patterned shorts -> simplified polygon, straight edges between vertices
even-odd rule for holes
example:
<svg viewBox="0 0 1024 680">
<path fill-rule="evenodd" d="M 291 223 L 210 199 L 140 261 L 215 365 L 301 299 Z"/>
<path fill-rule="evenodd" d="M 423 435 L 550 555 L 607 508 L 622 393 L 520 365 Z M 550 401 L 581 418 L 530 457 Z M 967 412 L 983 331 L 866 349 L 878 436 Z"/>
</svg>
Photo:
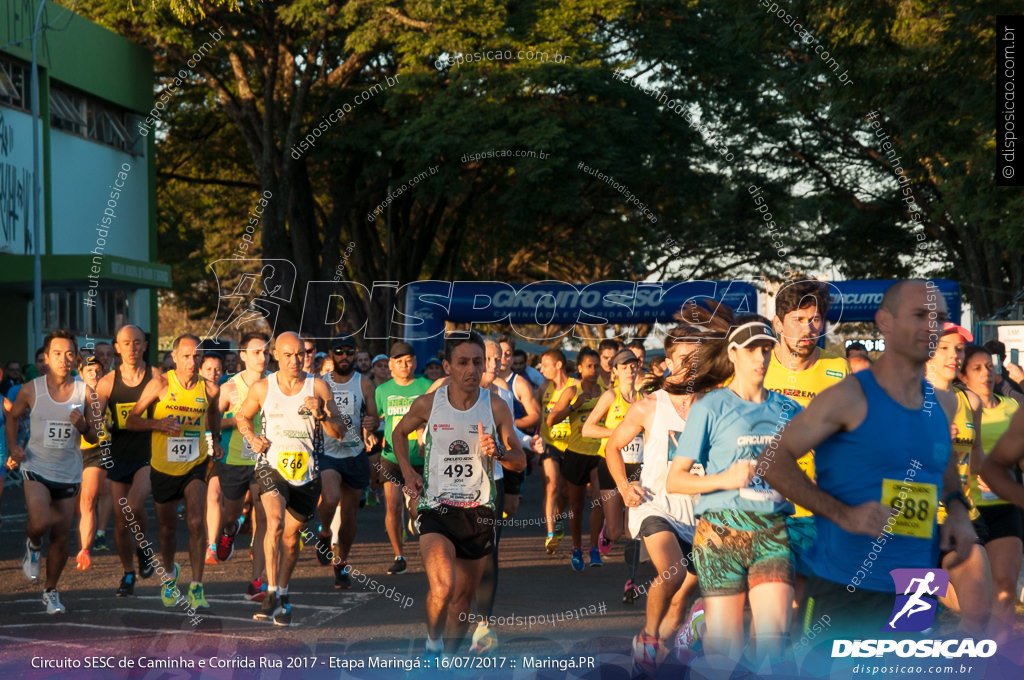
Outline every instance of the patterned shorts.
<svg viewBox="0 0 1024 680">
<path fill-rule="evenodd" d="M 701 591 L 704 596 L 720 596 L 744 593 L 763 583 L 777 582 L 792 585 L 794 580 L 794 564 L 784 515 L 736 510 L 715 510 L 703 514 L 697 525 L 694 540 L 694 559 Z"/>
</svg>

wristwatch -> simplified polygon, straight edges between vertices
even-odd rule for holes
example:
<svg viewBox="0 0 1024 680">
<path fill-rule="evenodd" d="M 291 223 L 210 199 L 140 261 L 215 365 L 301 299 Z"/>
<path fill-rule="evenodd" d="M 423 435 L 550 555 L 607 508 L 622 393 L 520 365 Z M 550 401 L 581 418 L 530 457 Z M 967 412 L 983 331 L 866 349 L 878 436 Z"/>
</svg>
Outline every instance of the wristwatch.
<svg viewBox="0 0 1024 680">
<path fill-rule="evenodd" d="M 968 501 L 960 489 L 947 494 L 942 500 L 942 504 L 948 509 L 951 501 L 957 501 L 961 502 L 965 509 L 969 510 L 970 506 Z"/>
</svg>

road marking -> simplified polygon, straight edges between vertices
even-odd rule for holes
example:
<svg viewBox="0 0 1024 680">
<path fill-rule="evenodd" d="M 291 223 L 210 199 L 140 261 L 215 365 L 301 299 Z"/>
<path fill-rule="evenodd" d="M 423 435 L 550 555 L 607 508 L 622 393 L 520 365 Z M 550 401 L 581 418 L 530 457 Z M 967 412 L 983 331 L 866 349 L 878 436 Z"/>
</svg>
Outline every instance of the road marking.
<svg viewBox="0 0 1024 680">
<path fill-rule="evenodd" d="M 136 634 L 143 633 L 151 634 L 160 633 L 166 634 L 199 635 L 216 637 L 221 638 L 226 634 L 222 632 L 211 632 L 163 629 L 154 628 L 150 629 L 128 628 L 124 627 L 116 628 L 109 625 L 104 625 L 70 622 L 61 622 L 60 627 L 92 628 L 104 630 L 108 632 L 121 631 L 129 631 Z M 241 639 L 259 642 L 267 642 L 267 637 L 244 636 L 231 633 L 230 638 Z M 0 626 L 0 630 L 11 628 L 37 627 L 43 624 L 33 623 L 26 623 L 22 624 L 8 624 Z"/>
<path fill-rule="evenodd" d="M 34 644 L 58 645 L 61 647 L 72 647 L 84 649 L 92 649 L 92 646 L 77 644 L 64 641 L 54 641 L 30 638 L 5 635 L 0 635 L 0 639 L 9 640 Z"/>
</svg>

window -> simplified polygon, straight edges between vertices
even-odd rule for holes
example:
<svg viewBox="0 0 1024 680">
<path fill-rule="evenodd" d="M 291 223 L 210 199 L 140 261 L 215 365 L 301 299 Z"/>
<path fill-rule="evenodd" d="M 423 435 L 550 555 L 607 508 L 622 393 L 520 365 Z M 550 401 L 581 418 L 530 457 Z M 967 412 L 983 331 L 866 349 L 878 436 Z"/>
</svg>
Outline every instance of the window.
<svg viewBox="0 0 1024 680">
<path fill-rule="evenodd" d="M 85 98 L 80 95 L 54 87 L 51 91 L 50 103 L 51 107 L 51 122 L 53 127 L 85 136 L 87 128 L 86 107 Z"/>
<path fill-rule="evenodd" d="M 133 320 L 132 303 L 134 291 L 126 290 L 97 290 L 95 296 L 89 296 L 88 289 L 82 290 L 65 289 L 44 291 L 43 320 L 44 334 L 56 329 L 64 329 L 81 336 L 102 337 L 112 337 L 116 329 Z"/>
<path fill-rule="evenodd" d="M 99 99 L 76 91 L 59 84 L 53 83 L 50 90 L 51 120 L 53 127 L 73 133 L 135 155 L 142 155 L 141 136 L 137 133 L 138 123 L 141 117 L 117 106 Z"/>
<path fill-rule="evenodd" d="M 5 105 L 14 108 L 29 111 L 31 106 L 29 85 L 30 79 L 30 67 L 25 64 L 0 56 L 0 105 Z"/>
</svg>

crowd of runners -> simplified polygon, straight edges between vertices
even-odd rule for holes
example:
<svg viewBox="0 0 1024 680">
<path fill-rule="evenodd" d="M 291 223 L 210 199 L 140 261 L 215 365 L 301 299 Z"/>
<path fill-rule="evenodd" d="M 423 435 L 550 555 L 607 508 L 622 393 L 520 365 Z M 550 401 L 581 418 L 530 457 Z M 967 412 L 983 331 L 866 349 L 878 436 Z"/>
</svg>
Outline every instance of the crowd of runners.
<svg viewBox="0 0 1024 680">
<path fill-rule="evenodd" d="M 728 669 L 741 662 L 754 668 L 786 658 L 793 639 L 824 619 L 837 636 L 876 635 L 895 613 L 891 569 L 946 569 L 951 586 L 942 604 L 958 615 L 963 635 L 1004 640 L 1013 632 L 1024 543 L 1022 464 L 1024 460 L 1024 395 L 968 330 L 948 321 L 943 297 L 930 282 L 911 279 L 891 286 L 875 316 L 887 350 L 873 362 L 862 345 L 839 357 L 821 349 L 830 297 L 826 283 L 793 281 L 778 291 L 773 318 L 735 314 L 725 305 L 688 303 L 664 341 L 664 356 L 647 362 L 644 342 L 605 340 L 570 357 L 559 348 L 543 351 L 535 368 L 510 336 L 449 335 L 442 356 L 419 368 L 413 348 L 400 340 L 373 358 L 350 336 L 337 337 L 320 353 L 316 341 L 293 332 L 241 335 L 236 353 L 206 352 L 193 334 L 178 336 L 160 368 L 147 364 L 147 333 L 132 324 L 118 329 L 113 344 L 81 352 L 72 334 L 56 330 L 45 338 L 36 379 L 3 384 L 6 468 L 20 470 L 27 509 L 24 575 L 43 582 L 43 603 L 49 613 L 63 613 L 57 582 L 72 550 L 74 517 L 79 514 L 77 569 L 90 569 L 95 552 L 107 550 L 105 530 L 113 514 L 113 542 L 124 573 L 111 596 L 128 597 L 154 574 L 164 606 L 209 609 L 203 586 L 204 567 L 231 561 L 240 535 L 250 535 L 249 562 L 237 576 L 260 621 L 291 625 L 290 579 L 303 546 L 310 546 L 339 589 L 351 588 L 349 560 L 359 508 L 384 503 L 392 576 L 407 572 L 406 542 L 416 539 L 427 577 L 426 654 L 493 653 L 499 642 L 487 623 L 497 595 L 501 528 L 512 523 L 529 473 L 544 499 L 537 546 L 577 573 L 614 562 L 623 574 L 622 604 L 644 601 L 646 621 L 631 645 L 635 669 L 653 677 L 669 655 Z M 175 539 L 182 519 L 188 536 L 187 573 Z M 642 561 L 650 561 L 657 575 L 648 583 L 636 576 Z M 150 527 L 146 503 L 152 496 L 157 527 Z"/>
</svg>

